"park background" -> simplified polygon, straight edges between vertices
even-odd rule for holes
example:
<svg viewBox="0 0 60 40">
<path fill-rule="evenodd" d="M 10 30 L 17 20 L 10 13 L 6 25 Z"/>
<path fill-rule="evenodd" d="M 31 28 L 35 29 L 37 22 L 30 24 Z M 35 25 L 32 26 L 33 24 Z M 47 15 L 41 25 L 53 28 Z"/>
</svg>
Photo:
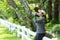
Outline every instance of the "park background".
<svg viewBox="0 0 60 40">
<path fill-rule="evenodd" d="M 34 12 L 34 7 L 39 7 L 39 9 L 47 11 L 46 12 L 46 18 L 48 23 L 45 25 L 46 27 L 45 26 L 46 30 L 47 31 L 54 34 L 55 36 L 53 37 L 56 37 L 60 40 L 60 0 L 0 0 L 0 18 L 5 19 L 3 20 L 7 20 L 12 23 L 18 24 L 22 26 L 26 26 L 26 28 L 28 28 L 33 31 L 35 32 L 36 30 L 36 26 L 34 22 L 34 14 L 33 16 Z M 8 40 L 12 40 L 13 37 L 13 40 L 18 40 L 21 38 L 17 38 L 14 34 L 13 36 L 12 33 L 10 33 L 7 29 L 3 28 L 0 24 L 0 28 L 1 32 L 0 30 L 0 36 L 3 36 L 1 37 L 0 38 L 1 39 L 2 37 L 3 40 L 7 39 Z M 4 31 L 4 32 L 1 31 L 5 30 Z M 5 35 L 5 33 L 6 33 L 6 34 Z M 7 35 L 8 34 L 10 35 Z M 4 37 L 6 38 L 3 38 Z"/>
</svg>

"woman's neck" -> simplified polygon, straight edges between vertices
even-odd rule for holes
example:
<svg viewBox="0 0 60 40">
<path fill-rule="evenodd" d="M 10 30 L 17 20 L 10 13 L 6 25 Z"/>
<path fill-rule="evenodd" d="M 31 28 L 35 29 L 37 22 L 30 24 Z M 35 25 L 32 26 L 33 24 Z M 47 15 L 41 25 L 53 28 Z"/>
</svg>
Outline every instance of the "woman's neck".
<svg viewBox="0 0 60 40">
<path fill-rule="evenodd" d="M 42 16 L 39 17 L 42 18 Z"/>
<path fill-rule="evenodd" d="M 40 18 L 43 18 L 43 16 L 40 16 Z"/>
<path fill-rule="evenodd" d="M 40 16 L 41 19 L 43 16 Z"/>
</svg>

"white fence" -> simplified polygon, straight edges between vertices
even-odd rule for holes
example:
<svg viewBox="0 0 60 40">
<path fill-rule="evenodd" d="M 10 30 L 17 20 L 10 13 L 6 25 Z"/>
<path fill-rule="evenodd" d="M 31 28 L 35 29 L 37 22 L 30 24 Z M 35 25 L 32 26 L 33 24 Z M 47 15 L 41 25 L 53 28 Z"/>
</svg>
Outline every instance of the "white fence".
<svg viewBox="0 0 60 40">
<path fill-rule="evenodd" d="M 30 35 L 34 35 L 35 37 L 35 32 L 32 32 L 30 29 L 26 28 L 24 27 L 26 26 L 22 26 L 14 24 L 2 19 L 0 19 L 0 24 L 4 25 L 5 28 L 6 26 L 7 30 L 8 28 L 10 32 L 11 31 L 13 33 L 17 33 L 17 37 L 20 37 L 21 35 L 22 39 L 23 40 L 24 40 L 25 37 L 26 39 L 27 40 L 31 40 Z"/>
<path fill-rule="evenodd" d="M 8 28 L 10 32 L 11 31 L 13 33 L 17 33 L 17 37 L 20 37 L 21 35 L 22 39 L 22 40 L 26 40 L 24 39 L 28 40 L 32 40 L 30 37 L 30 35 L 35 36 L 36 33 L 27 28 L 24 27 L 26 26 L 22 26 L 14 24 L 2 19 L 0 19 L 0 24 L 4 25 L 5 28 L 6 26 L 7 30 Z M 52 38 L 52 39 L 45 37 L 44 36 L 43 40 L 57 40 L 57 38 Z"/>
</svg>

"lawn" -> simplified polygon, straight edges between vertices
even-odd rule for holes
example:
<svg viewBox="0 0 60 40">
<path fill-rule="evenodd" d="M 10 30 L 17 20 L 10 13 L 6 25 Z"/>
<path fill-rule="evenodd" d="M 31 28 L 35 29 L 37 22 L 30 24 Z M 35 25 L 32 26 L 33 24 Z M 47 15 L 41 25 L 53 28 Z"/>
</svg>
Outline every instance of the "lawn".
<svg viewBox="0 0 60 40">
<path fill-rule="evenodd" d="M 0 26 L 0 40 L 22 40 L 15 35 L 17 34 L 12 34 L 9 30 L 5 28 L 1 25 Z"/>
</svg>

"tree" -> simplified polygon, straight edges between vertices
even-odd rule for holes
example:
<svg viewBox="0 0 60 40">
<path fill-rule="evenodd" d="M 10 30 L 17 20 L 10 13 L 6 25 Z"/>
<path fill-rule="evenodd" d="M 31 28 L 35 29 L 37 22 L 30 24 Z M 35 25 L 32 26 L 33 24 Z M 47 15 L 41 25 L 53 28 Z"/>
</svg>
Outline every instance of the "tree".
<svg viewBox="0 0 60 40">
<path fill-rule="evenodd" d="M 38 4 L 40 9 L 43 9 L 43 0 L 38 0 Z"/>
<path fill-rule="evenodd" d="M 15 11 L 19 9 L 19 8 L 14 1 L 15 0 L 7 0 L 8 4 L 9 5 L 13 7 L 14 9 L 16 18 L 20 19 L 19 18 L 19 16 L 17 11 Z"/>
<path fill-rule="evenodd" d="M 12 7 L 16 9 L 17 8 L 18 8 L 15 2 L 13 1 L 15 0 L 7 0 L 8 4 L 12 6 Z"/>
<path fill-rule="evenodd" d="M 30 8 L 28 4 L 30 4 L 25 0 L 20 0 L 20 2 L 22 5 L 23 7 L 24 5 L 25 11 L 27 16 L 26 16 L 27 28 L 28 26 L 32 28 L 33 31 L 37 31 L 36 30 L 34 23 L 32 19 L 33 18 L 31 9 Z"/>
<path fill-rule="evenodd" d="M 59 23 L 59 10 L 58 12 L 59 4 L 59 0 L 55 0 L 54 5 L 54 17 L 55 23 Z"/>
<path fill-rule="evenodd" d="M 48 19 L 49 21 L 52 20 L 52 0 L 48 0 L 47 11 L 49 18 Z"/>
<path fill-rule="evenodd" d="M 59 0 L 59 8 L 58 9 L 59 9 L 59 19 L 60 19 L 60 0 Z M 60 20 L 59 20 L 60 21 Z M 59 22 L 60 23 L 60 22 Z"/>
</svg>

